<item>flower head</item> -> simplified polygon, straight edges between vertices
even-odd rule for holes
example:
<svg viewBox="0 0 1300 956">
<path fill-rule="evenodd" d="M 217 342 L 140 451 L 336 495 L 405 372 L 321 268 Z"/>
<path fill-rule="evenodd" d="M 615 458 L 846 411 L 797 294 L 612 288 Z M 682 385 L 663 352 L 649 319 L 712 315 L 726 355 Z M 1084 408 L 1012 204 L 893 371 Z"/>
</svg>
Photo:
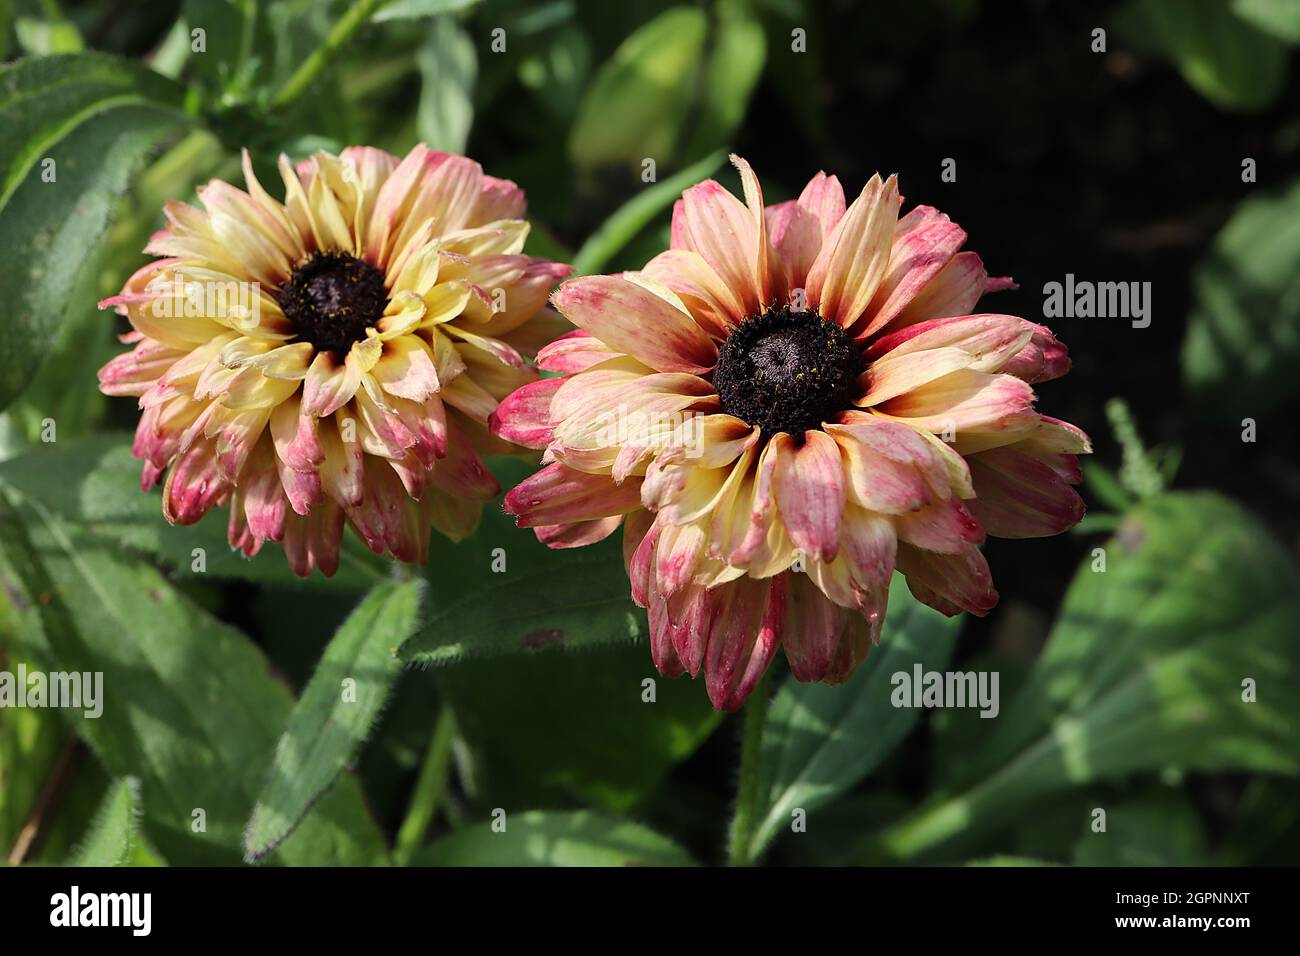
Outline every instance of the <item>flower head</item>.
<svg viewBox="0 0 1300 956">
<path fill-rule="evenodd" d="M 555 292 L 552 303 L 579 328 L 539 351 L 538 364 L 563 375 L 529 384 L 504 400 L 491 421 L 496 435 L 545 451 L 543 468 L 506 495 L 506 508 L 553 548 L 586 545 L 624 527 L 624 553 L 634 599 L 649 612 L 653 660 L 664 674 L 703 673 L 715 707 L 738 708 L 782 645 L 796 679 L 834 683 L 845 681 L 880 635 L 892 573 L 899 569 L 917 598 L 947 614 L 986 614 L 998 601 L 980 545 L 986 534 L 1027 538 L 1058 533 L 1081 520 L 1077 455 L 1090 449 L 1080 429 L 1036 413 L 1031 385 L 1066 373 L 1067 351 L 1046 328 L 1008 314 L 970 314 L 982 294 L 1011 283 L 990 279 L 956 223 L 925 205 L 900 218 L 896 180 L 873 177 L 850 207 L 836 178 L 819 173 L 794 201 L 767 207 L 749 164 L 733 156 L 743 182 L 744 204 L 711 180 L 688 189 L 673 211 L 671 247 L 638 272 L 572 279 Z"/>
<path fill-rule="evenodd" d="M 563 324 L 545 305 L 548 292 L 570 268 L 520 254 L 528 230 L 523 192 L 511 182 L 484 175 L 477 162 L 420 146 L 400 160 L 377 148 L 349 147 L 338 156 L 320 152 L 296 166 L 280 157 L 286 200 L 277 202 L 258 182 L 246 151 L 243 164 L 247 192 L 217 180 L 198 190 L 203 209 L 167 202 L 165 228 L 153 236 L 145 251 L 160 257 L 131 276 L 120 294 L 107 300 L 134 328 L 122 339 L 135 347 L 106 364 L 98 376 L 105 394 L 138 396 L 142 413 L 133 450 L 144 462 L 142 488 L 164 479 L 163 512 L 172 524 L 192 524 L 215 506 L 229 505 L 229 542 L 252 556 L 266 540 L 281 541 L 296 573 L 335 572 L 345 522 L 374 550 L 409 562 L 426 559 L 430 525 L 455 539 L 474 529 L 483 503 L 500 491 L 479 453 L 502 445 L 484 427 L 500 398 L 537 377 L 525 360 Z"/>
</svg>

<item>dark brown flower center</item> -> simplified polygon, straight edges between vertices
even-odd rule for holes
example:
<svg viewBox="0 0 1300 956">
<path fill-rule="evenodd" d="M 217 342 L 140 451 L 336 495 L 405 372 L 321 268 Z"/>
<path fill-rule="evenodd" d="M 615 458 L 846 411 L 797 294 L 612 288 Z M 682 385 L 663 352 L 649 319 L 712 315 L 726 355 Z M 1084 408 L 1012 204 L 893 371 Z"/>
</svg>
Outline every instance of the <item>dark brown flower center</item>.
<svg viewBox="0 0 1300 956">
<path fill-rule="evenodd" d="M 766 437 L 782 431 L 800 438 L 806 430 L 818 428 L 852 406 L 857 379 L 866 366 L 860 349 L 843 329 L 812 311 L 796 312 L 784 305 L 742 322 L 721 347 L 712 380 L 724 411 L 762 429 Z"/>
<path fill-rule="evenodd" d="M 331 351 L 342 359 L 354 343 L 366 337 L 366 330 L 380 320 L 387 303 L 383 272 L 372 265 L 345 253 L 318 253 L 295 270 L 278 295 L 278 304 L 297 332 L 296 341 L 308 341 L 319 351 Z"/>
</svg>

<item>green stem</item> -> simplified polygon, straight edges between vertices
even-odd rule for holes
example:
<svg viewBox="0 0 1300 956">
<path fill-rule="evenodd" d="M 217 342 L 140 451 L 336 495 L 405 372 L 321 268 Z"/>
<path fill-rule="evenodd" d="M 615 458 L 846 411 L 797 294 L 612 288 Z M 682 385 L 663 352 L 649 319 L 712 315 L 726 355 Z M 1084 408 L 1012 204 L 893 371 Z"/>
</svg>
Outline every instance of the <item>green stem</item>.
<svg viewBox="0 0 1300 956">
<path fill-rule="evenodd" d="M 258 5 L 257 0 L 244 0 L 241 7 L 242 26 L 236 68 L 234 72 L 234 85 L 239 89 L 249 82 L 248 67 L 253 52 L 258 16 Z"/>
<path fill-rule="evenodd" d="M 271 109 L 280 110 L 285 109 L 301 97 L 352 36 L 388 0 L 357 0 L 339 20 L 322 43 L 300 66 L 272 98 L 270 103 Z"/>
<path fill-rule="evenodd" d="M 731 825 L 728 866 L 748 866 L 753 862 L 751 856 L 756 817 L 756 804 L 759 790 L 761 746 L 770 702 L 769 691 L 769 674 L 765 674 L 745 705 L 745 719 L 736 809 Z"/>
<path fill-rule="evenodd" d="M 394 851 L 394 860 L 399 867 L 408 865 L 414 853 L 422 844 L 446 788 L 455 731 L 454 716 L 449 706 L 444 706 L 437 720 L 429 747 L 406 815 L 397 834 Z"/>
</svg>

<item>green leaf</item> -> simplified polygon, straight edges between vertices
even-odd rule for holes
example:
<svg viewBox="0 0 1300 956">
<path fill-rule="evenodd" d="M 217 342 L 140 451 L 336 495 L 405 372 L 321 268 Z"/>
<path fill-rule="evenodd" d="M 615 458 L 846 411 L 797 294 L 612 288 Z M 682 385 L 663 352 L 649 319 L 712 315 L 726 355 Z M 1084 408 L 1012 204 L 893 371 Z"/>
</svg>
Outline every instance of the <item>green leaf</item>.
<svg viewBox="0 0 1300 956">
<path fill-rule="evenodd" d="M 643 803 L 673 766 L 689 757 L 719 724 L 721 716 L 712 709 L 700 681 L 657 675 L 646 645 L 603 648 L 575 652 L 547 651 L 524 657 L 468 661 L 439 673 L 439 687 L 453 707 L 460 733 L 475 758 L 469 790 L 492 806 L 561 806 L 577 795 L 585 802 L 621 812 Z M 650 701 L 646 681 L 653 681 L 654 695 Z"/>
<path fill-rule="evenodd" d="M 725 159 L 725 154 L 719 151 L 685 168 L 664 181 L 656 183 L 626 202 L 607 219 L 586 241 L 573 259 L 575 275 L 587 275 L 600 272 L 610 260 L 659 215 L 670 207 L 685 189 L 716 171 Z"/>
<path fill-rule="evenodd" d="M 746 0 L 723 0 L 718 7 L 718 21 L 714 27 L 715 42 L 710 51 L 702 79 L 701 99 L 693 133 L 684 153 L 689 158 L 726 144 L 743 121 L 752 94 L 762 73 L 766 55 L 766 40 L 762 25 L 750 11 Z"/>
<path fill-rule="evenodd" d="M 0 409 L 9 403 L 31 379 L 55 336 L 85 261 L 107 227 L 113 202 L 122 194 L 147 153 L 190 122 L 182 110 L 184 88 L 134 62 L 102 54 L 83 53 L 24 60 L 0 66 L 0 127 L 6 131 L 0 146 L 0 256 L 8 265 L 0 274 L 0 301 L 5 301 L 5 318 L 0 328 L 7 344 L 0 356 Z"/>
<path fill-rule="evenodd" d="M 554 121 L 567 126 L 574 116 L 590 75 L 591 65 L 590 44 L 584 31 L 573 24 L 565 24 L 546 39 L 539 49 L 526 55 L 519 64 L 518 75 L 521 84 L 533 93 L 538 103 Z"/>
<path fill-rule="evenodd" d="M 1087 831 L 1076 841 L 1071 860 L 1073 865 L 1095 867 L 1172 866 L 1207 866 L 1211 864 L 1207 849 L 1204 829 L 1198 810 L 1188 795 L 1181 791 L 1151 788 L 1137 795 L 1099 804 L 1106 813 L 1104 831 L 1093 830 L 1091 813 L 1080 828 Z"/>
<path fill-rule="evenodd" d="M 371 18 L 373 22 L 418 18 L 459 12 L 472 8 L 482 0 L 393 0 L 380 8 Z"/>
<path fill-rule="evenodd" d="M 632 602 L 621 553 L 621 534 L 582 549 L 552 550 L 539 543 L 531 530 L 519 529 L 497 506 L 488 506 L 476 533 L 458 545 L 435 538 L 427 571 L 432 611 L 419 632 L 398 650 L 402 661 L 444 667 L 438 684 L 452 704 L 458 724 L 478 763 L 471 789 L 504 801 L 503 793 L 535 805 L 557 805 L 573 792 L 600 806 L 621 811 L 643 799 L 673 765 L 689 756 L 719 723 L 699 684 L 657 676 L 645 643 L 646 613 Z M 489 463 L 505 488 L 516 484 L 535 467 L 511 458 Z M 643 680 L 655 680 L 655 701 L 643 701 Z"/>
<path fill-rule="evenodd" d="M 433 21 L 428 39 L 418 51 L 416 59 L 422 83 L 417 115 L 417 128 L 420 136 L 431 148 L 460 153 L 464 151 L 474 117 L 473 90 L 477 75 L 477 59 L 473 41 L 452 17 L 440 16 Z"/>
<path fill-rule="evenodd" d="M 1236 15 L 1264 32 L 1293 45 L 1300 44 L 1300 0 L 1231 0 L 1231 9 Z"/>
<path fill-rule="evenodd" d="M 887 757 L 920 718 L 919 709 L 895 707 L 891 702 L 893 674 L 901 672 L 911 675 L 915 664 L 928 671 L 944 669 L 952 653 L 961 619 L 946 617 L 920 604 L 911 596 L 901 575 L 893 581 L 881 644 L 843 687 L 787 681 L 773 700 L 763 740 L 760 762 L 761 781 L 757 820 L 747 858 L 755 860 L 780 832 L 789 827 L 794 808 L 810 813 L 856 785 Z"/>
<path fill-rule="evenodd" d="M 229 577 L 290 584 L 307 588 L 330 587 L 362 590 L 384 579 L 384 565 L 346 531 L 337 575 L 332 579 L 317 575 L 302 580 L 293 573 L 278 546 L 269 544 L 251 560 L 229 546 L 226 534 L 227 513 L 219 508 L 191 527 L 172 527 L 163 519 L 158 492 L 142 493 L 139 486 L 140 463 L 131 455 L 129 436 L 108 435 L 44 445 L 22 456 L 0 463 L 0 483 L 37 502 L 69 523 L 69 532 L 78 540 L 119 547 L 160 559 L 181 576 Z M 195 565 L 201 553 L 203 565 Z"/>
<path fill-rule="evenodd" d="M 0 716 L 0 796 L 0 847 L 12 847 L 37 802 L 42 786 L 56 765 L 69 734 L 56 712 L 48 708 L 6 708 Z M 41 668 L 14 645 L 14 630 L 18 626 L 17 609 L 14 605 L 15 596 L 0 592 L 0 667 L 15 675 L 24 666 L 30 672 Z M 10 768 L 21 768 L 22 773 L 16 773 Z"/>
<path fill-rule="evenodd" d="M 127 865 L 137 836 L 139 819 L 141 814 L 140 784 L 137 778 L 127 777 L 113 783 L 104 798 L 83 841 L 66 865 L 80 867 L 111 867 Z"/>
<path fill-rule="evenodd" d="M 1083 475 L 1086 489 L 1103 505 L 1119 512 L 1127 511 L 1135 502 L 1135 498 L 1125 487 L 1113 470 L 1095 461 L 1089 460 L 1083 463 Z"/>
<path fill-rule="evenodd" d="M 646 632 L 645 614 L 631 600 L 617 535 L 584 549 L 551 551 L 497 508 L 488 507 L 477 532 L 461 544 L 435 541 L 427 573 L 433 610 L 421 631 L 398 651 L 402 660 L 445 667 L 439 683 L 477 760 L 477 791 L 554 804 L 573 792 L 604 807 L 622 811 L 648 795 L 671 766 L 689 756 L 719 723 L 698 684 L 657 677 L 642 637 Z M 532 470 L 517 459 L 491 463 L 503 486 L 513 486 Z M 655 679 L 655 702 L 643 701 L 645 679 Z"/>
<path fill-rule="evenodd" d="M 16 509 L 0 494 L 0 587 L 21 597 L 23 646 L 52 670 L 102 675 L 101 715 L 88 719 L 82 710 L 62 711 L 113 775 L 138 774 L 148 799 L 145 809 L 146 832 L 165 858 L 175 863 L 233 863 L 240 860 L 241 830 L 264 778 L 279 733 L 289 716 L 293 700 L 287 690 L 270 676 L 268 661 L 245 637 L 195 606 L 148 565 L 126 557 L 115 545 L 74 540 L 63 522 L 32 501 Z M 277 852 L 279 862 L 311 865 L 371 863 L 385 854 L 382 838 L 366 811 L 355 779 L 346 776 Z"/>
<path fill-rule="evenodd" d="M 1097 573 L 1090 557 L 1075 576 L 1047 645 L 1020 694 L 1004 709 L 986 745 L 969 756 L 968 790 L 950 799 L 939 798 L 883 836 L 882 857 L 910 857 L 930 851 L 967 830 L 1004 824 L 1027 803 L 1073 787 L 1150 772 L 1246 770 L 1298 774 L 1300 762 L 1294 743 L 1300 735 L 1300 700 L 1292 691 L 1300 680 L 1300 572 L 1260 521 L 1231 501 L 1210 493 L 1155 496 L 1136 508 L 1105 547 L 1106 571 Z"/>
<path fill-rule="evenodd" d="M 14 28 L 19 44 L 25 52 L 37 56 L 81 52 L 84 48 L 84 42 L 75 25 L 69 21 L 60 19 L 43 20 L 32 17 L 18 16 L 14 23 Z"/>
<path fill-rule="evenodd" d="M 432 611 L 422 628 L 398 649 L 403 662 L 444 665 L 469 657 L 528 654 L 550 647 L 573 649 L 639 641 L 646 635 L 645 613 L 633 603 L 621 556 L 619 532 L 600 543 L 579 549 L 552 550 L 539 543 L 531 530 L 518 529 L 496 504 L 487 506 L 477 533 L 457 545 L 435 537 L 427 569 Z M 533 469 L 518 460 L 501 460 L 492 469 L 505 488 L 516 484 Z"/>
<path fill-rule="evenodd" d="M 1048 867 L 1058 865 L 1049 861 L 1047 861 L 1024 857 L 1001 855 L 976 860 L 968 861 L 965 865 L 969 867 L 990 867 L 997 868 L 1014 867 L 1018 868 L 1039 867 Z"/>
<path fill-rule="evenodd" d="M 353 761 L 387 700 L 400 668 L 391 650 L 407 636 L 417 623 L 422 581 L 389 582 L 375 587 L 349 616 L 329 644 L 310 681 L 297 702 L 277 746 L 268 777 L 250 819 L 244 839 L 246 858 L 254 863 L 282 843 L 321 795 Z"/>
<path fill-rule="evenodd" d="M 597 71 L 583 99 L 569 138 L 569 154 L 579 167 L 591 168 L 606 164 L 633 163 L 649 156 L 661 164 L 674 155 L 694 90 L 697 71 L 704 54 L 708 31 L 708 16 L 699 8 L 679 6 L 669 9 L 636 30 Z"/>
<path fill-rule="evenodd" d="M 435 842 L 415 856 L 414 865 L 449 866 L 529 866 L 536 867 L 691 866 L 695 863 L 684 850 L 667 838 L 639 824 L 607 815 L 584 811 L 568 813 L 531 811 L 504 817 L 505 830 L 497 833 L 490 822 L 460 829 Z"/>
<path fill-rule="evenodd" d="M 1297 394 L 1299 379 L 1293 371 L 1300 358 L 1300 181 L 1280 196 L 1247 198 L 1216 237 L 1211 251 L 1198 265 L 1193 277 L 1194 304 L 1182 353 L 1183 377 L 1190 391 L 1203 407 L 1230 422 L 1259 415 Z"/>
<path fill-rule="evenodd" d="M 1161 0 L 1132 0 L 1119 11 L 1119 29 L 1137 45 L 1153 48 L 1174 64 L 1186 81 L 1200 93 L 1222 109 L 1256 112 L 1269 108 L 1283 90 L 1287 72 L 1287 50 L 1281 42 L 1238 17 L 1224 0 L 1183 0 L 1176 4 Z"/>
</svg>

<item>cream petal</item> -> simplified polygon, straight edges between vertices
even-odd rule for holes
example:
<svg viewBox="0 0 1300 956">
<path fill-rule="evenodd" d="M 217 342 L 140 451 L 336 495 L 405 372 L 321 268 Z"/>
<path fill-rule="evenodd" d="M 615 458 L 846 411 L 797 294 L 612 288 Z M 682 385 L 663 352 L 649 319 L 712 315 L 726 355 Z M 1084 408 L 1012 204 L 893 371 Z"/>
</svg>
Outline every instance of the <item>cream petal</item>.
<svg viewBox="0 0 1300 956">
<path fill-rule="evenodd" d="M 658 371 L 699 373 L 709 370 L 716 363 L 717 347 L 688 313 L 624 278 L 612 276 L 593 276 L 570 280 L 552 296 L 556 308 L 578 327 L 587 331 L 612 348 L 635 357 Z"/>
<path fill-rule="evenodd" d="M 687 189 L 683 194 L 680 216 L 674 215 L 673 247 L 698 252 L 740 300 L 746 314 L 756 314 L 761 304 L 762 291 L 759 273 L 760 241 L 753 213 L 722 186 L 713 180 L 708 180 Z"/>
<path fill-rule="evenodd" d="M 684 249 L 671 249 L 658 255 L 647 264 L 641 272 L 661 283 L 673 292 L 702 329 L 714 337 L 723 338 L 747 316 L 739 296 L 722 280 L 714 269 L 699 253 Z"/>
<path fill-rule="evenodd" d="M 888 268 L 867 311 L 869 321 L 861 334 L 869 336 L 886 327 L 948 263 L 966 241 L 966 233 L 945 215 L 932 207 L 919 206 L 897 222 Z"/>
<path fill-rule="evenodd" d="M 851 328 L 867 308 L 886 272 L 900 203 L 895 176 L 882 184 L 879 176 L 874 176 L 848 210 L 823 245 L 807 279 L 807 302 L 819 308 L 821 315 L 847 329 Z"/>
<path fill-rule="evenodd" d="M 964 369 L 949 374 L 877 406 L 877 411 L 932 433 L 955 435 L 954 449 L 964 455 L 1011 443 L 1025 437 L 1037 427 L 1038 417 L 1032 407 L 1034 395 L 1029 385 L 1011 375 L 996 375 Z"/>
<path fill-rule="evenodd" d="M 893 328 L 899 328 L 930 319 L 969 315 L 985 291 L 988 277 L 979 256 L 972 252 L 961 252 L 952 257 L 936 275 L 928 281 L 903 309 L 891 324 Z"/>
</svg>

